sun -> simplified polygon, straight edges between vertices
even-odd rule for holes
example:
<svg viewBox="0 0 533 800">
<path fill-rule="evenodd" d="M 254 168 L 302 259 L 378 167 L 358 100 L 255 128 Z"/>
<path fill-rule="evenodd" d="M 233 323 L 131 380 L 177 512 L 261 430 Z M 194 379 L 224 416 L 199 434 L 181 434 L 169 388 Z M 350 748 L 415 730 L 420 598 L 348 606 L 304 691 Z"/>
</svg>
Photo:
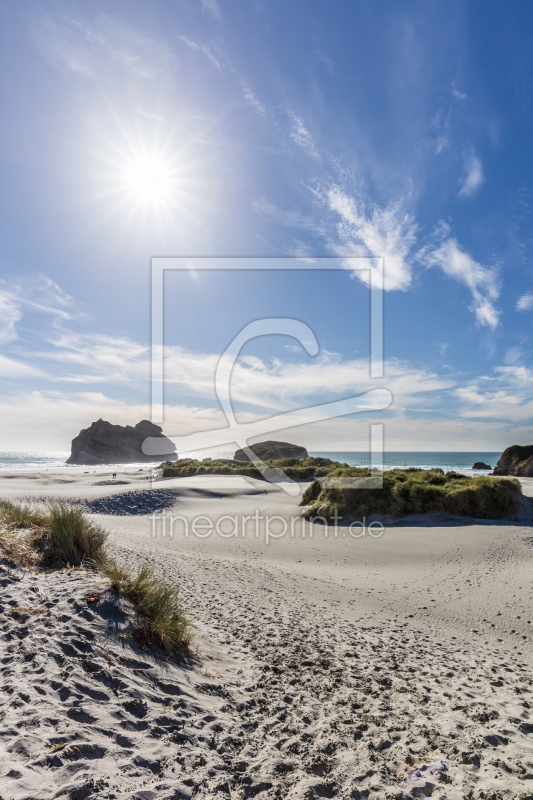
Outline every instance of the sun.
<svg viewBox="0 0 533 800">
<path fill-rule="evenodd" d="M 149 155 L 140 155 L 130 160 L 125 167 L 125 187 L 128 193 L 139 202 L 152 205 L 160 205 L 166 203 L 172 196 L 175 186 L 175 180 L 174 171 L 171 164 L 160 157 Z"/>
</svg>

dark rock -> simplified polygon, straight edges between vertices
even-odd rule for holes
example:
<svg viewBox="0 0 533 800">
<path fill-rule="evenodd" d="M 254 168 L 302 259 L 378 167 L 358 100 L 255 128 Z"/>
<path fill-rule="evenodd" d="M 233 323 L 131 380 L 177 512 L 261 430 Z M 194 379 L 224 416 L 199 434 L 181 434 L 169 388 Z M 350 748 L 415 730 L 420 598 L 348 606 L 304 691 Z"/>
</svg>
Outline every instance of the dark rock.
<svg viewBox="0 0 533 800">
<path fill-rule="evenodd" d="M 492 468 L 491 466 L 485 463 L 480 461 L 481 462 L 477 462 L 474 464 L 472 469 L 477 470 L 491 470 Z"/>
<path fill-rule="evenodd" d="M 533 477 L 533 445 L 526 446 L 514 445 L 505 450 L 499 460 L 493 472 L 494 475 L 510 475 L 520 477 Z"/>
<path fill-rule="evenodd" d="M 308 451 L 303 447 L 285 442 L 269 441 L 252 444 L 250 447 L 257 458 L 263 461 L 268 460 L 275 460 L 287 458 L 297 458 L 302 459 L 308 457 Z M 243 450 L 241 449 L 235 451 L 234 460 L 239 461 L 248 461 L 250 460 Z"/>
<path fill-rule="evenodd" d="M 150 462 L 160 461 L 162 456 L 167 456 L 176 459 L 177 455 L 173 443 L 163 435 L 162 428 L 146 420 L 142 420 L 135 427 L 115 425 L 100 419 L 83 431 L 72 441 L 71 454 L 67 460 L 67 464 L 78 464 L 89 465 L 119 463 Z M 161 438 L 169 445 L 166 453 L 161 450 L 159 454 L 154 456 L 143 454 L 142 447 L 144 440 L 149 437 Z"/>
</svg>

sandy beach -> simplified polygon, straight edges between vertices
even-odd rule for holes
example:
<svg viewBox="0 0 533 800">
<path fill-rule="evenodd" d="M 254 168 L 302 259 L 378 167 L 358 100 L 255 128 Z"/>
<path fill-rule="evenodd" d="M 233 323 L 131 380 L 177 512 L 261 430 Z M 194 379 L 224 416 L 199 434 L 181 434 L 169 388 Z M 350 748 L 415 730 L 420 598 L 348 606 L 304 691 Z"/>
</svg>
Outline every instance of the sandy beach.
<svg viewBox="0 0 533 800">
<path fill-rule="evenodd" d="M 2 701 L 0 713 L 0 799 L 33 798 L 321 798 L 523 798 L 533 791 L 533 678 L 531 669 L 533 610 L 533 529 L 527 508 L 517 519 L 493 522 L 431 517 L 388 525 L 379 536 L 316 524 L 302 528 L 298 499 L 263 481 L 223 475 L 152 481 L 150 469 L 118 469 L 115 482 L 109 468 L 0 474 L 0 497 L 36 502 L 59 498 L 79 504 L 110 531 L 110 549 L 123 561 L 149 560 L 164 575 L 178 582 L 195 626 L 198 657 L 178 665 L 164 661 L 121 636 L 129 611 L 125 604 L 111 601 L 98 574 L 68 570 L 40 575 L 3 566 L 0 621 Z M 103 600 L 90 608 L 83 600 L 97 585 Z M 533 480 L 523 480 L 524 493 L 533 496 Z"/>
</svg>

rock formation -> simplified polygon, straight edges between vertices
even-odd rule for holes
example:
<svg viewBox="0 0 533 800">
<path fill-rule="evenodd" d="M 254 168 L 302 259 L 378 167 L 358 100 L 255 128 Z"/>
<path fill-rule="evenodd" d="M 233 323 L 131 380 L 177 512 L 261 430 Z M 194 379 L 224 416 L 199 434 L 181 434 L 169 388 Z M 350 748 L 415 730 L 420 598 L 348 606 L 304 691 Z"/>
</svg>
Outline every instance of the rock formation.
<svg viewBox="0 0 533 800">
<path fill-rule="evenodd" d="M 491 470 L 492 468 L 491 466 L 484 463 L 484 462 L 478 461 L 480 462 L 476 462 L 473 466 L 472 469 L 477 470 Z"/>
<path fill-rule="evenodd" d="M 263 461 L 268 460 L 274 460 L 286 458 L 297 458 L 302 459 L 308 457 L 308 451 L 303 447 L 285 442 L 269 441 L 256 443 L 250 446 L 257 458 Z M 243 450 L 241 449 L 235 451 L 234 460 L 241 461 L 248 461 L 250 460 Z"/>
<path fill-rule="evenodd" d="M 520 477 L 533 477 L 533 445 L 524 446 L 514 445 L 505 450 L 499 460 L 493 472 L 494 475 L 510 475 Z"/>
<path fill-rule="evenodd" d="M 87 465 L 119 463 L 154 462 L 166 456 L 175 460 L 177 456 L 174 444 L 163 435 L 162 428 L 146 420 L 142 420 L 135 427 L 115 425 L 100 419 L 87 428 L 82 430 L 78 436 L 72 440 L 71 455 L 67 460 L 67 464 L 80 464 Z M 154 456 L 146 455 L 142 450 L 143 441 L 150 436 L 160 438 L 168 442 L 168 448 L 161 449 L 160 453 Z"/>
</svg>

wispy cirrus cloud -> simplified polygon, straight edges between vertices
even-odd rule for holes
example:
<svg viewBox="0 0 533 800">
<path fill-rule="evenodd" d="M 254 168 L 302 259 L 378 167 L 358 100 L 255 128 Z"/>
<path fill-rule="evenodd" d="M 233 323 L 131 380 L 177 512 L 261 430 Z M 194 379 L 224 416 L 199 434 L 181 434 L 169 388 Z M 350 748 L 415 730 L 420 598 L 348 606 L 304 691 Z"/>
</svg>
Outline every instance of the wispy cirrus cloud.
<svg viewBox="0 0 533 800">
<path fill-rule="evenodd" d="M 465 169 L 466 173 L 459 191 L 459 197 L 466 198 L 470 198 L 474 196 L 484 182 L 484 178 L 483 167 L 480 159 L 474 154 L 470 154 L 465 161 Z"/>
<path fill-rule="evenodd" d="M 72 298 L 65 293 L 52 281 L 42 274 L 30 282 L 20 280 L 17 284 L 0 281 L 0 345 L 16 345 L 11 356 L 0 354 L 0 377 L 10 380 L 22 380 L 36 378 L 50 379 L 50 375 L 30 362 L 33 356 L 17 343 L 19 336 L 17 325 L 28 310 L 39 313 L 44 313 L 52 317 L 52 325 L 56 330 L 63 321 L 71 318 L 70 309 L 73 303 Z"/>
<path fill-rule="evenodd" d="M 297 404 L 306 405 L 343 396 L 352 396 L 376 388 L 378 381 L 369 378 L 368 359 L 346 359 L 335 353 L 323 352 L 308 362 L 291 355 L 285 360 L 275 359 L 271 360 L 250 356 L 242 356 L 234 367 L 231 385 L 232 399 L 243 406 L 273 411 L 286 409 Z M 134 385 L 148 387 L 150 351 L 147 346 L 125 337 L 114 337 L 107 335 L 84 335 L 65 332 L 51 341 L 52 349 L 35 354 L 41 361 L 50 360 L 63 367 L 56 376 L 56 380 L 89 385 L 98 383 Z M 165 351 L 165 383 L 169 391 L 178 391 L 192 397 L 207 399 L 218 405 L 213 383 L 220 353 L 194 352 L 180 346 L 166 346 Z M 452 379 L 399 360 L 390 360 L 387 364 L 387 380 L 382 383 L 393 392 L 398 405 L 417 406 L 420 397 L 443 391 L 455 386 Z"/>
<path fill-rule="evenodd" d="M 397 406 L 415 406 L 422 402 L 420 398 L 437 391 L 444 391 L 454 385 L 453 379 L 442 377 L 428 370 L 418 368 L 407 362 L 392 359 L 387 362 L 386 368 L 387 380 L 370 379 L 367 359 L 343 359 L 337 354 L 325 352 L 308 363 L 278 360 L 269 362 L 257 358 L 245 357 L 235 367 L 232 382 L 232 395 L 236 401 L 257 407 L 281 410 L 294 403 L 311 403 L 316 400 L 332 399 L 336 396 L 346 396 L 357 395 L 383 385 L 392 391 Z"/>
<path fill-rule="evenodd" d="M 401 203 L 391 203 L 385 208 L 366 203 L 363 199 L 350 196 L 337 185 L 326 192 L 325 199 L 330 210 L 339 215 L 340 221 L 336 226 L 337 241 L 334 245 L 336 251 L 344 256 L 349 248 L 355 255 L 366 255 L 385 258 L 385 290 L 405 290 L 409 287 L 412 277 L 412 270 L 408 257 L 416 241 L 417 227 L 413 217 L 403 209 Z M 360 252 L 354 252 L 358 248 Z"/>
<path fill-rule="evenodd" d="M 25 279 L 20 279 L 16 282 L 9 282 L 5 280 L 0 280 L 0 342 L 12 341 L 18 337 L 16 326 L 22 317 L 24 310 L 29 309 L 51 315 L 54 319 L 55 324 L 71 318 L 74 305 L 73 298 L 67 294 L 53 281 L 46 276 L 41 274 L 31 280 Z"/>
<path fill-rule="evenodd" d="M 201 5 L 204 12 L 214 19 L 217 20 L 221 19 L 222 15 L 221 8 L 217 0 L 201 0 Z"/>
<path fill-rule="evenodd" d="M 110 384 L 125 383 L 138 384 L 147 382 L 149 377 L 149 347 L 124 336 L 112 336 L 104 334 L 81 334 L 63 330 L 59 336 L 49 338 L 47 343 L 53 347 L 33 354 L 36 359 L 52 361 L 64 366 L 58 375 L 59 379 L 67 382 L 87 384 L 106 382 Z"/>
<path fill-rule="evenodd" d="M 285 211 L 279 208 L 265 198 L 260 198 L 252 201 L 251 206 L 253 211 L 257 214 L 273 222 L 276 222 L 286 227 L 312 230 L 311 229 L 315 228 L 315 223 L 311 215 L 305 215 L 296 211 Z"/>
<path fill-rule="evenodd" d="M 290 135 L 293 141 L 308 155 L 314 158 L 319 158 L 319 153 L 314 141 L 314 138 L 305 125 L 304 120 L 293 112 L 289 111 L 289 116 L 291 120 L 291 126 Z"/>
<path fill-rule="evenodd" d="M 463 250 L 455 239 L 449 238 L 442 243 L 439 247 L 425 251 L 423 259 L 428 266 L 439 266 L 446 275 L 466 285 L 472 293 L 473 301 L 470 308 L 475 314 L 480 325 L 495 329 L 498 325 L 501 312 L 495 305 L 500 293 L 500 287 L 496 270 L 493 268 L 484 266 L 475 261 L 467 252 Z"/>
<path fill-rule="evenodd" d="M 261 116 L 266 117 L 267 112 L 265 107 L 258 99 L 244 78 L 235 72 L 238 81 L 242 89 L 244 96 L 245 100 L 259 112 Z"/>
<path fill-rule="evenodd" d="M 32 29 L 33 38 L 38 48 L 49 63 L 61 69 L 68 69 L 90 76 L 97 75 L 105 71 L 112 65 L 142 78 L 153 78 L 163 70 L 167 69 L 173 58 L 172 51 L 164 42 L 151 38 L 117 17 L 109 14 L 99 14 L 88 21 L 82 18 L 46 14 L 33 20 Z"/>
<path fill-rule="evenodd" d="M 516 304 L 516 309 L 520 311 L 528 311 L 533 309 L 533 292 L 529 291 L 531 292 L 527 292 L 519 298 Z"/>
<path fill-rule="evenodd" d="M 214 55 L 210 46 L 206 44 L 192 40 L 186 36 L 182 35 L 178 38 L 185 43 L 190 49 L 203 53 L 219 71 L 222 70 L 222 65 L 220 60 Z"/>
<path fill-rule="evenodd" d="M 493 375 L 479 377 L 467 385 L 456 389 L 455 393 L 462 403 L 461 416 L 465 418 L 473 418 L 502 420 L 506 423 L 524 423 L 533 420 L 533 371 L 525 366 L 508 365 L 495 368 Z"/>
<path fill-rule="evenodd" d="M 0 355 L 0 377 L 7 379 L 11 379 L 15 380 L 33 378 L 44 378 L 48 377 L 44 371 L 29 364 L 21 362 L 3 355 Z"/>
<path fill-rule="evenodd" d="M 22 318 L 22 311 L 20 305 L 10 294 L 0 292 L 0 343 L 5 343 L 17 338 L 16 323 Z"/>
</svg>

